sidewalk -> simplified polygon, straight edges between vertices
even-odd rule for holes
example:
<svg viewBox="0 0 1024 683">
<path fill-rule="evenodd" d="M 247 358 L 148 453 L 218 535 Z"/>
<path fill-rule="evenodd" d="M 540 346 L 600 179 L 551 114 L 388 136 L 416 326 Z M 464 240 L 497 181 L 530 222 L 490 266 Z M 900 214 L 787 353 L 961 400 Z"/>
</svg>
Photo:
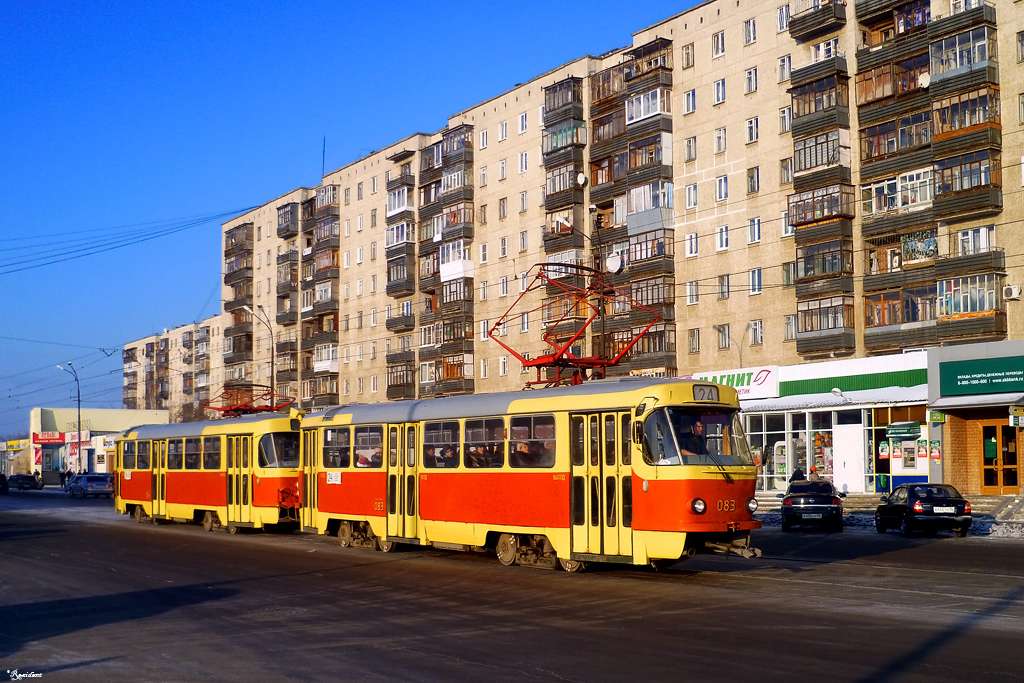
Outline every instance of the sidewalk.
<svg viewBox="0 0 1024 683">
<path fill-rule="evenodd" d="M 969 532 L 971 536 L 985 536 L 1019 538 L 1024 538 L 1024 496 L 1011 496 L 967 496 L 972 505 L 973 523 Z M 851 494 L 843 499 L 844 511 L 844 525 L 851 527 L 874 527 L 874 513 L 882 494 Z M 778 510 L 782 502 L 774 492 L 759 491 L 755 494 L 759 504 L 758 513 L 754 516 L 768 526 L 780 526 L 781 520 Z"/>
</svg>

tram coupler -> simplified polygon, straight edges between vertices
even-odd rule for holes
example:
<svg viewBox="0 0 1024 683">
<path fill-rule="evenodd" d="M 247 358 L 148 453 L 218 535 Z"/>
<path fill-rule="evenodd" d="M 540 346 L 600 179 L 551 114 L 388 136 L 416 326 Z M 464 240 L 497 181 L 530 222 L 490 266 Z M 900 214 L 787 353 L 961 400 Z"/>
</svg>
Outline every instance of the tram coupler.
<svg viewBox="0 0 1024 683">
<path fill-rule="evenodd" d="M 754 558 L 761 557 L 761 553 L 760 549 L 749 547 L 747 540 L 737 540 L 730 543 L 712 542 L 711 541 L 705 542 L 705 546 L 712 554 L 733 555 L 737 555 L 744 558 Z"/>
</svg>

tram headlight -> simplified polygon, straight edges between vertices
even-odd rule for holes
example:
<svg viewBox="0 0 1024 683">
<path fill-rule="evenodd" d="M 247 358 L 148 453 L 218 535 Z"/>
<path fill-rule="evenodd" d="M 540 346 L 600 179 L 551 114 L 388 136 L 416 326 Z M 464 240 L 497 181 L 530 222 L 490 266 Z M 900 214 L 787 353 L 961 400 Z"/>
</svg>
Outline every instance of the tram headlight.
<svg viewBox="0 0 1024 683">
<path fill-rule="evenodd" d="M 691 503 L 691 510 L 696 514 L 703 514 L 706 510 L 707 507 L 705 501 L 699 498 L 695 498 Z"/>
<path fill-rule="evenodd" d="M 752 513 L 756 512 L 759 505 L 758 501 L 754 498 L 750 498 L 747 502 L 747 509 Z"/>
</svg>

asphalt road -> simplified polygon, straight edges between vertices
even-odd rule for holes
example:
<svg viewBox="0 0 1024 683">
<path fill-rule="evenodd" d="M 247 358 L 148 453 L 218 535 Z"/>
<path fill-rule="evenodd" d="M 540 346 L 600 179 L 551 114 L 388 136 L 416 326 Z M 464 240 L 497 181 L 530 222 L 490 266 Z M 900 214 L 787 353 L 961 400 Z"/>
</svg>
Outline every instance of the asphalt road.
<svg viewBox="0 0 1024 683">
<path fill-rule="evenodd" d="M 167 681 L 607 681 L 1023 681 L 1024 673 L 1024 542 L 989 538 L 912 538 L 852 528 L 841 534 L 761 532 L 756 543 L 766 554 L 759 560 L 696 558 L 661 574 L 645 568 L 603 567 L 578 575 L 536 569 L 503 567 L 492 557 L 425 549 L 389 554 L 337 547 L 331 539 L 297 535 L 204 533 L 199 526 L 137 524 L 115 514 L 109 500 L 72 500 L 53 491 L 0 495 L 0 669 L 41 674 L 40 680 Z"/>
</svg>

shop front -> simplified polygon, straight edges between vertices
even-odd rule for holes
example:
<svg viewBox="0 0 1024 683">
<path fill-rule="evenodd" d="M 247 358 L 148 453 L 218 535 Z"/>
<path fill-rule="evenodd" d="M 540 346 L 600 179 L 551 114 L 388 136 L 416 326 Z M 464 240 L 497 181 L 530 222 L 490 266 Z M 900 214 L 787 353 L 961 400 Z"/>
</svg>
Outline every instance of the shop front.
<svg viewBox="0 0 1024 683">
<path fill-rule="evenodd" d="M 1010 341 L 934 349 L 929 354 L 929 395 L 931 411 L 944 416 L 944 440 L 952 446 L 943 473 L 946 481 L 968 495 L 1009 495 L 1022 493 L 1019 451 L 1020 427 L 1024 422 L 1024 342 Z"/>
</svg>

